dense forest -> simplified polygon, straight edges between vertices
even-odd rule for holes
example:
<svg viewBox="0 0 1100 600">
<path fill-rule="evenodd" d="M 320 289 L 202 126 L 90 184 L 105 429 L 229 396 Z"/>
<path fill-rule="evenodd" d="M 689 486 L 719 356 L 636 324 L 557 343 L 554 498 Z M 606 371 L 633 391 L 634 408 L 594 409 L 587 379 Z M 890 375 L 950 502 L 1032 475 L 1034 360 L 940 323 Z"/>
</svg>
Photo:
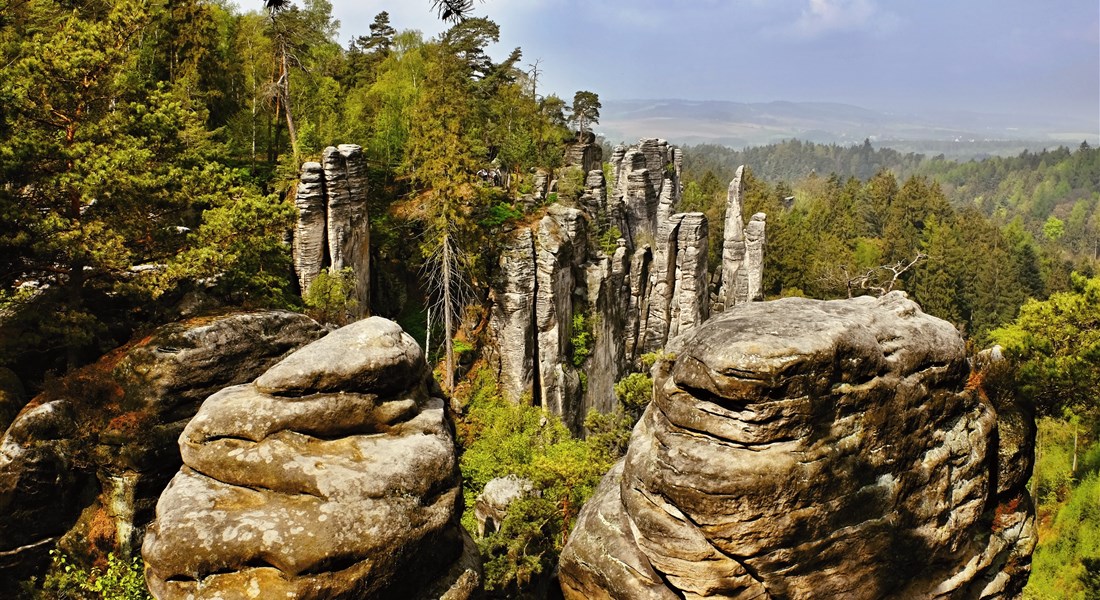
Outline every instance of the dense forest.
<svg viewBox="0 0 1100 600">
<path fill-rule="evenodd" d="M 536 71 L 525 71 L 520 48 L 497 63 L 486 52 L 499 38 L 499 26 L 486 18 L 462 18 L 469 2 L 424 2 L 454 25 L 436 39 L 400 29 L 385 12 L 345 47 L 336 40 L 337 25 L 328 0 L 239 8 L 222 1 L 183 0 L 166 4 L 135 0 L 0 0 L 0 378 L 16 377 L 30 393 L 136 336 L 177 318 L 230 307 L 296 309 L 338 325 L 343 317 L 340 274 L 331 274 L 304 300 L 293 276 L 287 238 L 296 214 L 290 196 L 300 165 L 333 143 L 361 143 L 369 165 L 373 263 L 380 267 L 372 311 L 398 319 L 422 341 L 432 314 L 450 355 L 475 351 L 465 308 L 484 299 L 502 223 L 521 221 L 544 207 L 515 201 L 532 186 L 532 171 L 560 166 L 565 146 L 599 119 L 597 95 L 579 90 L 570 102 L 539 88 Z M 1035 485 L 1043 534 L 1030 593 L 1037 598 L 1100 591 L 1100 517 L 1095 502 L 1100 484 L 1100 262 L 1100 150 L 1086 146 L 964 163 L 861 145 L 845 147 L 793 141 L 740 151 L 711 145 L 684 148 L 683 210 L 701 210 L 711 220 L 711 271 L 719 263 L 726 189 L 738 165 L 747 165 L 746 213 L 767 212 L 766 295 L 835 298 L 900 289 L 966 334 L 975 352 L 999 342 L 1019 369 L 1007 379 L 1034 402 L 1041 420 Z M 457 382 L 450 363 L 439 375 L 462 409 L 458 424 L 467 506 L 490 478 L 512 473 L 533 479 L 542 493 L 516 508 L 497 534 L 481 541 L 488 585 L 502 595 L 519 595 L 545 585 L 560 546 L 587 495 L 618 456 L 651 391 L 646 371 L 629 374 L 616 388 L 621 408 L 611 415 L 589 414 L 583 441 L 536 408 L 504 402 L 489 371 L 475 368 Z M 66 558 L 59 556 L 43 593 L 78 587 Z M 501 185 L 480 185 L 478 171 L 500 170 Z M 121 586 L 140 584 L 123 560 Z M 8 423 L 18 407 L 0 405 L 0 422 Z M 87 597 L 111 597 L 105 590 L 84 590 Z"/>
</svg>

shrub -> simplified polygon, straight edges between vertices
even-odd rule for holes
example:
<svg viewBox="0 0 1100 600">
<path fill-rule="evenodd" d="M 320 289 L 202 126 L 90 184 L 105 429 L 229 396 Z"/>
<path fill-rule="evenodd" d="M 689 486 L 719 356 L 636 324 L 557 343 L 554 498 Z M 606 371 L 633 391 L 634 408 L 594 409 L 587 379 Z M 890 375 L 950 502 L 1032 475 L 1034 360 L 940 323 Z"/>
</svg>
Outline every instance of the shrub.
<svg viewBox="0 0 1100 600">
<path fill-rule="evenodd" d="M 512 597 L 518 595 L 538 577 L 549 573 L 582 506 L 613 462 L 596 446 L 588 441 L 574 439 L 558 417 L 526 403 L 511 403 L 504 399 L 492 372 L 486 368 L 475 373 L 464 397 L 459 399 L 467 414 L 457 422 L 458 437 L 464 449 L 461 460 L 466 509 L 461 522 L 476 535 L 476 522 L 473 512 L 476 498 L 491 479 L 512 474 L 533 481 L 537 495 L 514 503 L 497 531 L 479 542 L 485 565 L 487 588 Z"/>
<path fill-rule="evenodd" d="M 76 600 L 152 600 L 146 587 L 143 572 L 143 564 L 140 557 L 135 557 L 129 560 L 112 554 L 108 555 L 106 572 L 96 568 L 88 570 L 72 562 L 70 558 L 58 550 L 51 550 L 53 561 L 49 570 L 42 582 L 41 589 L 37 588 L 37 581 L 33 579 L 23 585 L 24 596 L 38 600 L 65 598 Z"/>
<path fill-rule="evenodd" d="M 351 316 L 358 304 L 355 298 L 355 275 L 352 268 L 348 267 L 334 273 L 327 269 L 322 270 L 312 282 L 303 299 L 307 308 L 307 314 L 319 322 L 330 324 L 345 325 L 351 320 Z"/>
</svg>

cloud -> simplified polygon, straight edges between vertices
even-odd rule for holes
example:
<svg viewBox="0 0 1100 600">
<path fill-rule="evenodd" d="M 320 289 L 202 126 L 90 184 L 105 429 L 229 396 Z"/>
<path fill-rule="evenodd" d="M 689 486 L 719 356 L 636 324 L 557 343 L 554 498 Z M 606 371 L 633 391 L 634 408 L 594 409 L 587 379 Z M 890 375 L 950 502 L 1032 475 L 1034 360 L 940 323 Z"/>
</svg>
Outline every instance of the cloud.
<svg viewBox="0 0 1100 600">
<path fill-rule="evenodd" d="M 891 12 L 883 10 L 872 0 L 808 0 L 808 6 L 803 9 L 800 16 L 791 24 L 779 27 L 779 31 L 798 39 L 810 40 L 836 33 L 863 32 L 878 36 L 886 35 L 896 30 L 900 22 L 899 17 Z"/>
</svg>

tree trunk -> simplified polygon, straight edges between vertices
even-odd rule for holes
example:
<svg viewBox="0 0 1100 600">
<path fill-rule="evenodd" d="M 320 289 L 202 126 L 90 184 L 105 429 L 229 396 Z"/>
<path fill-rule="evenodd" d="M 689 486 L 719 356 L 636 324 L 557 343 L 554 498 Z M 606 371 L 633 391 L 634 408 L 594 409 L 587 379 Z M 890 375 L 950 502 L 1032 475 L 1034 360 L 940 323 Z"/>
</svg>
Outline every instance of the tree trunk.
<svg viewBox="0 0 1100 600">
<path fill-rule="evenodd" d="M 444 331 L 445 361 L 444 386 L 448 392 L 452 392 L 454 388 L 453 324 L 452 292 L 451 288 L 452 272 L 450 240 L 450 233 L 443 233 L 443 239 L 442 260 Z"/>
<path fill-rule="evenodd" d="M 1078 458 L 1078 425 L 1076 421 L 1074 423 L 1074 437 L 1073 454 L 1071 468 L 1071 475 L 1076 473 L 1076 470 Z"/>
<path fill-rule="evenodd" d="M 285 46 L 281 46 L 281 80 L 280 91 L 282 98 L 281 102 L 283 106 L 289 138 L 295 162 L 298 163 L 299 151 L 297 142 L 296 129 L 293 119 L 290 101 L 290 88 L 289 71 Z"/>
</svg>

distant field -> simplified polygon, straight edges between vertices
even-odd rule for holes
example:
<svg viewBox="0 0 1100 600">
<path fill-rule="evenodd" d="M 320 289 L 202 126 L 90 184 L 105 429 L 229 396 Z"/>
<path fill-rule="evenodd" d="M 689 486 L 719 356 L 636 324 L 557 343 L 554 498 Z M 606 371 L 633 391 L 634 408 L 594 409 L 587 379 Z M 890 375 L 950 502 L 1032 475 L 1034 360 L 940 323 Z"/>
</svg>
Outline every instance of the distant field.
<svg viewBox="0 0 1100 600">
<path fill-rule="evenodd" d="M 610 100 L 604 102 L 597 131 L 612 143 L 634 141 L 642 137 L 660 137 L 677 144 L 713 143 L 736 148 L 764 145 L 794 138 L 818 143 L 855 144 L 869 138 L 876 147 L 889 147 L 902 151 L 961 158 L 988 155 L 1015 155 L 1026 149 L 1034 151 L 1063 145 L 1073 147 L 1086 140 L 1092 145 L 1100 144 L 1100 125 L 1069 118 L 953 113 L 934 115 L 890 114 L 844 104 L 787 102 L 743 103 L 720 101 L 648 100 Z"/>
</svg>

